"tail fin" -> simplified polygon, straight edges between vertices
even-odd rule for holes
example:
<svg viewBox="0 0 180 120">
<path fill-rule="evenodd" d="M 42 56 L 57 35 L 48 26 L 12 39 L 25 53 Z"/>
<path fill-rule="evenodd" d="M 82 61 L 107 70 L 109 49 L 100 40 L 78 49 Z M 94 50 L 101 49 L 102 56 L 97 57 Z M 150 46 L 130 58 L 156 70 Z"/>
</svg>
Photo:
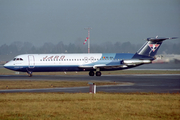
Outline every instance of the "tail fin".
<svg viewBox="0 0 180 120">
<path fill-rule="evenodd" d="M 160 38 L 157 36 L 154 38 L 148 38 L 146 39 L 147 41 L 137 52 L 134 57 L 138 55 L 145 56 L 154 57 L 156 54 L 161 45 L 164 40 L 172 39 L 176 39 L 178 37 L 166 38 Z"/>
</svg>

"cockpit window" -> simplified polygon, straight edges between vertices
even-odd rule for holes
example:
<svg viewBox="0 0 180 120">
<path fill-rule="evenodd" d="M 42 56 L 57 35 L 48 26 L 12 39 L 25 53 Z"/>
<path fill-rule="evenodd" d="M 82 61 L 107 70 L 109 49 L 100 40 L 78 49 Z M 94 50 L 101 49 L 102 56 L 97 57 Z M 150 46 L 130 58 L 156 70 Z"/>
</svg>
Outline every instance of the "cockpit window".
<svg viewBox="0 0 180 120">
<path fill-rule="evenodd" d="M 13 61 L 23 61 L 23 59 L 21 58 L 14 58 Z"/>
</svg>

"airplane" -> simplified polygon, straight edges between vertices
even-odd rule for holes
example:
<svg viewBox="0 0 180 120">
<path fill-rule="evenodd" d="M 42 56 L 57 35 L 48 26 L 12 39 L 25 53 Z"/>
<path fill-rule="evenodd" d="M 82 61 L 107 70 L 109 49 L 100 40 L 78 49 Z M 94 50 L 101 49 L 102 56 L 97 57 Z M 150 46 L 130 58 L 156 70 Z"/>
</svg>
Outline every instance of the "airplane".
<svg viewBox="0 0 180 120">
<path fill-rule="evenodd" d="M 29 76 L 30 77 L 31 77 L 33 72 L 57 72 L 62 71 L 60 72 L 75 71 L 89 71 L 89 76 L 94 76 L 96 72 L 96 76 L 101 76 L 101 71 L 105 71 L 122 70 L 131 68 L 145 64 L 149 64 L 153 62 L 152 61 L 156 59 L 155 56 L 163 41 L 166 40 L 172 39 L 176 39 L 178 37 L 165 38 L 161 38 L 157 36 L 155 37 L 147 38 L 145 43 L 135 54 L 129 53 L 92 53 L 84 54 L 86 53 L 76 54 L 25 54 L 16 56 L 15 58 L 4 65 L 4 67 L 11 70 L 23 72 L 27 72 Z"/>
</svg>

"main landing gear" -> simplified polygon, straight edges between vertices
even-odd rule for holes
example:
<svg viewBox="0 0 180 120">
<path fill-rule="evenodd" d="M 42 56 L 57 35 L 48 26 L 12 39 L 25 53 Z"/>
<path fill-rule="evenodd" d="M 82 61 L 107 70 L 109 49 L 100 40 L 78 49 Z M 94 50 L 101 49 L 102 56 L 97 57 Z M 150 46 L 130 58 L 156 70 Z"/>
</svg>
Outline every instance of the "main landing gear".
<svg viewBox="0 0 180 120">
<path fill-rule="evenodd" d="M 100 71 L 96 71 L 96 76 L 101 76 L 101 72 Z M 94 76 L 94 71 L 90 71 L 89 74 L 89 76 Z"/>
<path fill-rule="evenodd" d="M 94 71 L 90 71 L 89 74 L 89 76 L 94 76 Z"/>
<path fill-rule="evenodd" d="M 32 72 L 29 71 L 27 72 L 29 77 L 32 77 Z"/>
<path fill-rule="evenodd" d="M 96 74 L 96 76 L 101 76 L 101 72 L 99 71 L 97 71 Z"/>
</svg>

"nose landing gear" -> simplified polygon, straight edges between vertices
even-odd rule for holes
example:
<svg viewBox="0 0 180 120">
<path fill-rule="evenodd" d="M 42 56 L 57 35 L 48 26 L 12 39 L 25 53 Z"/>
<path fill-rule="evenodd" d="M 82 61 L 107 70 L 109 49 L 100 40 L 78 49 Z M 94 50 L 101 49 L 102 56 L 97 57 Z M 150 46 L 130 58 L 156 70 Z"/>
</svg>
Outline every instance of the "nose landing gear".
<svg viewBox="0 0 180 120">
<path fill-rule="evenodd" d="M 27 73 L 29 77 L 32 77 L 32 72 L 28 71 Z"/>
</svg>

